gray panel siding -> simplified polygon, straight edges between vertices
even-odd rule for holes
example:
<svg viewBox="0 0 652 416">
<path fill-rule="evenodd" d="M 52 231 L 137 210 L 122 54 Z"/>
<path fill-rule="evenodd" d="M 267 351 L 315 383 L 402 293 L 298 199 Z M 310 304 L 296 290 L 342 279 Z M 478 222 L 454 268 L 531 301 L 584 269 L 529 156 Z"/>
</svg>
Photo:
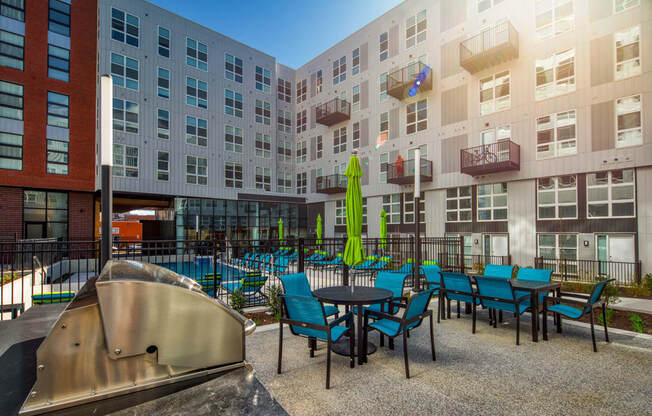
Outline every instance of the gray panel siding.
<svg viewBox="0 0 652 416">
<path fill-rule="evenodd" d="M 316 126 L 316 106 L 314 105 L 310 107 L 309 116 L 308 114 L 309 120 L 309 127 L 310 129 L 314 129 Z"/>
<path fill-rule="evenodd" d="M 441 122 L 442 126 L 466 120 L 468 119 L 467 92 L 467 84 L 448 90 L 442 92 L 441 97 Z"/>
<path fill-rule="evenodd" d="M 441 75 L 442 79 L 459 73 L 463 71 L 463 69 L 459 64 L 459 48 L 460 42 L 464 39 L 463 36 L 441 45 L 441 58 L 442 62 Z"/>
<path fill-rule="evenodd" d="M 397 139 L 399 136 L 399 108 L 392 108 L 389 113 L 389 139 Z"/>
<path fill-rule="evenodd" d="M 369 105 L 369 82 L 370 81 L 366 80 L 361 83 L 360 88 L 360 108 L 363 109 L 367 109 Z"/>
<path fill-rule="evenodd" d="M 467 9 L 466 0 L 441 0 L 440 21 L 440 30 L 443 32 L 461 23 L 466 19 Z"/>
<path fill-rule="evenodd" d="M 460 168 L 460 150 L 468 147 L 468 135 L 461 135 L 442 140 L 441 145 L 441 161 L 442 173 L 448 173 L 459 172 Z"/>
<path fill-rule="evenodd" d="M 614 39 L 612 34 L 599 38 L 591 40 L 591 85 L 594 86 L 614 81 Z"/>
<path fill-rule="evenodd" d="M 316 137 L 311 137 L 310 140 L 309 144 L 310 148 L 310 161 L 314 161 L 316 158 Z"/>
<path fill-rule="evenodd" d="M 643 69 L 643 73 L 652 71 L 652 59 L 649 58 L 652 57 L 652 24 L 643 25 L 641 27 L 641 41 L 639 44 L 642 49 L 640 54 L 642 61 Z"/>
<path fill-rule="evenodd" d="M 589 9 L 590 21 L 593 22 L 610 16 L 613 12 L 613 0 L 590 0 L 589 3 Z"/>
<path fill-rule="evenodd" d="M 312 193 L 315 193 L 316 191 L 316 169 L 311 169 L 310 174 L 310 189 Z"/>
<path fill-rule="evenodd" d="M 362 157 L 360 161 L 361 165 L 362 173 L 361 181 L 361 185 L 368 185 L 369 183 L 369 158 L 367 157 Z"/>
<path fill-rule="evenodd" d="M 399 25 L 395 25 L 390 28 L 388 35 L 388 46 L 389 58 L 393 57 L 397 55 L 399 50 Z"/>
<path fill-rule="evenodd" d="M 360 121 L 360 147 L 363 148 L 368 146 L 369 144 L 369 120 L 370 119 L 366 118 Z"/>
<path fill-rule="evenodd" d="M 592 105 L 591 110 L 591 129 L 592 151 L 596 151 L 612 149 L 615 147 L 615 126 L 614 101 L 608 101 L 601 103 Z"/>
<path fill-rule="evenodd" d="M 368 68 L 368 43 L 364 42 L 360 47 L 360 71 L 361 73 L 367 70 Z"/>
<path fill-rule="evenodd" d="M 311 98 L 315 96 L 316 94 L 316 73 L 312 73 L 310 77 L 310 96 Z"/>
</svg>

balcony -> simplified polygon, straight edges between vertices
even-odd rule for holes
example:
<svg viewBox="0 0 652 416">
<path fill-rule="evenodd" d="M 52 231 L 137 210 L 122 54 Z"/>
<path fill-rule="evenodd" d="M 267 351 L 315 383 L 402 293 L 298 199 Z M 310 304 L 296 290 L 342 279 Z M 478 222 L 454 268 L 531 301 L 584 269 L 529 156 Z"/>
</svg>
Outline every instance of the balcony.
<svg viewBox="0 0 652 416">
<path fill-rule="evenodd" d="M 432 90 L 432 71 L 430 67 L 421 62 L 417 62 L 395 71 L 389 74 L 387 78 L 387 94 L 399 100 L 414 96 L 421 92 Z"/>
<path fill-rule="evenodd" d="M 478 146 L 461 150 L 461 172 L 473 176 L 516 170 L 520 170 L 520 146 L 509 140 L 503 140 L 496 143 Z"/>
<path fill-rule="evenodd" d="M 460 43 L 460 65 L 472 74 L 482 70 L 519 57 L 519 44 L 518 33 L 508 20 L 492 28 L 487 29 L 475 36 Z"/>
<path fill-rule="evenodd" d="M 350 119 L 350 103 L 344 99 L 334 98 L 334 99 L 316 107 L 316 122 L 323 125 L 330 126 Z"/>
<path fill-rule="evenodd" d="M 347 177 L 342 174 L 334 174 L 327 176 L 321 176 L 316 178 L 316 189 L 317 193 L 332 194 L 342 193 L 346 192 L 347 184 Z"/>
<path fill-rule="evenodd" d="M 397 163 L 389 163 L 386 165 L 387 177 L 387 183 L 403 185 L 410 184 L 414 184 L 415 180 L 415 160 L 407 160 Z M 432 182 L 433 176 L 432 162 L 421 157 L 420 162 L 420 182 Z"/>
</svg>

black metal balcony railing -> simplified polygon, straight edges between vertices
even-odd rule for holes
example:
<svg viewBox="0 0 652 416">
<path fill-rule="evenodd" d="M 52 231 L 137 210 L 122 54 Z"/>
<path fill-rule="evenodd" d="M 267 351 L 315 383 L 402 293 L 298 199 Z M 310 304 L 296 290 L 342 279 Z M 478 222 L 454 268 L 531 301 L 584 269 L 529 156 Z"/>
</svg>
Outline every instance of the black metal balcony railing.
<svg viewBox="0 0 652 416">
<path fill-rule="evenodd" d="M 335 98 L 316 107 L 316 122 L 323 125 L 330 126 L 350 119 L 350 103 L 343 99 Z"/>
<path fill-rule="evenodd" d="M 316 189 L 318 193 L 333 194 L 346 192 L 347 184 L 347 177 L 342 174 L 332 174 L 334 175 L 322 176 L 316 178 Z"/>
<path fill-rule="evenodd" d="M 479 34 L 460 43 L 460 65 L 472 74 L 503 62 L 518 58 L 519 54 L 519 42 L 518 33 L 510 22 L 506 21 L 491 28 L 486 29 Z"/>
<path fill-rule="evenodd" d="M 400 100 L 413 96 L 420 92 L 432 90 L 432 68 L 421 62 L 417 62 L 395 71 L 389 74 L 387 78 L 387 94 Z"/>
<path fill-rule="evenodd" d="M 397 163 L 390 163 L 386 164 L 387 178 L 387 182 L 401 185 L 414 183 L 416 170 L 415 167 L 415 160 L 407 160 Z M 421 158 L 419 163 L 420 167 L 420 182 L 432 182 L 433 178 L 433 168 L 432 161 L 422 158 Z"/>
<path fill-rule="evenodd" d="M 513 170 L 520 170 L 520 146 L 509 140 L 503 140 L 496 143 L 488 144 L 465 149 L 461 149 L 461 172 L 473 176 Z"/>
<path fill-rule="evenodd" d="M 576 281 L 594 283 L 598 280 L 609 278 L 616 278 L 616 284 L 621 285 L 633 285 L 641 282 L 642 274 L 642 266 L 641 261 L 631 262 L 568 259 L 535 257 L 534 262 L 535 268 L 552 270 L 553 274 L 553 279 L 565 281 Z"/>
</svg>

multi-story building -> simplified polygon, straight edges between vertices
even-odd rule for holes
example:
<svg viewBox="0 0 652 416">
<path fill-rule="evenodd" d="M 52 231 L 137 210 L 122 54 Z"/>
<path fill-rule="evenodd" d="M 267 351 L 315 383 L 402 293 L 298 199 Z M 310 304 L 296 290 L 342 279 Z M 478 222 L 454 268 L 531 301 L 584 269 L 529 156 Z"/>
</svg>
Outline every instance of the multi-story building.
<svg viewBox="0 0 652 416">
<path fill-rule="evenodd" d="M 89 240 L 93 238 L 95 175 L 95 131 L 97 42 L 94 34 L 97 30 L 97 5 L 95 1 L 75 1 L 73 6 L 70 0 L 0 0 L 0 213 L 0 239 L 55 238 L 66 240 Z"/>
</svg>

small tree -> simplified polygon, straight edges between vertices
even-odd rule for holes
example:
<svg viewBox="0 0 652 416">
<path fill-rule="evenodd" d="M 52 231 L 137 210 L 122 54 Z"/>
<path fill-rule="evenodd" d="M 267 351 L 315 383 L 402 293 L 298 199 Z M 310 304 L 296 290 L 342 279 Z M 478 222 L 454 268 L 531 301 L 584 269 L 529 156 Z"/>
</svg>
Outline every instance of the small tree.
<svg viewBox="0 0 652 416">
<path fill-rule="evenodd" d="M 246 299 L 242 292 L 242 289 L 238 289 L 237 291 L 233 292 L 231 296 L 230 303 L 231 307 L 236 311 L 241 314 L 243 314 L 243 311 Z"/>
<path fill-rule="evenodd" d="M 281 297 L 282 291 L 281 287 L 277 286 L 278 285 L 274 285 L 270 287 L 267 302 L 267 304 L 270 309 L 270 313 L 275 317 L 276 321 L 280 320 L 282 312 L 282 301 Z"/>
</svg>

